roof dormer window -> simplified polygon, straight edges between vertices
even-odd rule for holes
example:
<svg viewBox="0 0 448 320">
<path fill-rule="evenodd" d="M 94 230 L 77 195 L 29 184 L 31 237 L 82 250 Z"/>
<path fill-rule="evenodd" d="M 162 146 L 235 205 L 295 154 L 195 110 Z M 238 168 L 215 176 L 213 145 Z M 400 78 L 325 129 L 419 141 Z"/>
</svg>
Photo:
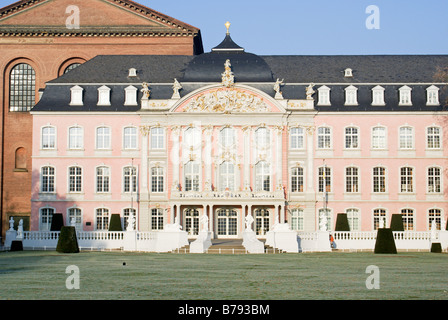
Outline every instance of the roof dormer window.
<svg viewBox="0 0 448 320">
<path fill-rule="evenodd" d="M 136 77 L 137 75 L 137 70 L 135 68 L 131 68 L 127 71 L 129 71 L 128 76 L 129 77 Z"/>
<path fill-rule="evenodd" d="M 433 85 L 426 89 L 427 93 L 427 105 L 430 106 L 436 106 L 440 105 L 439 100 L 439 88 Z"/>
<path fill-rule="evenodd" d="M 410 106 L 412 105 L 411 94 L 412 89 L 411 88 L 407 86 L 402 86 L 404 87 L 399 88 L 399 105 L 402 106 Z"/>
<path fill-rule="evenodd" d="M 330 98 L 330 88 L 324 85 L 325 86 L 322 86 L 317 89 L 318 91 L 318 105 L 321 106 L 329 106 L 331 105 Z"/>
<path fill-rule="evenodd" d="M 110 88 L 106 86 L 101 86 L 103 87 L 98 88 L 98 106 L 109 106 L 111 105 L 110 100 Z"/>
<path fill-rule="evenodd" d="M 124 105 L 127 106 L 133 106 L 138 105 L 137 98 L 137 88 L 133 86 L 129 86 L 125 88 L 125 101 Z"/>
<path fill-rule="evenodd" d="M 352 85 L 348 86 L 350 87 L 345 88 L 345 94 L 346 98 L 345 105 L 348 106 L 354 106 L 358 105 L 357 96 L 357 92 L 358 88 L 357 88 Z"/>
<path fill-rule="evenodd" d="M 70 105 L 75 106 L 82 106 L 83 104 L 83 88 L 77 85 L 70 89 L 71 91 L 71 98 Z"/>
<path fill-rule="evenodd" d="M 350 68 L 348 68 L 344 70 L 344 77 L 353 77 L 353 70 Z"/>
<path fill-rule="evenodd" d="M 384 97 L 384 93 L 385 89 L 379 85 L 373 88 L 372 89 L 372 106 L 384 106 L 385 104 Z"/>
</svg>

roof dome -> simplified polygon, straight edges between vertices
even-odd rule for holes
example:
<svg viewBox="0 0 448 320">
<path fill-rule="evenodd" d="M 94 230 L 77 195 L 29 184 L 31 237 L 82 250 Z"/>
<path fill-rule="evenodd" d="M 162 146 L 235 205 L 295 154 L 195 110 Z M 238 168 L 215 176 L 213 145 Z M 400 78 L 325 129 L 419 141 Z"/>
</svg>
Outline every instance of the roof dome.
<svg viewBox="0 0 448 320">
<path fill-rule="evenodd" d="M 197 56 L 191 60 L 186 69 L 182 81 L 185 82 L 221 82 L 221 74 L 223 73 L 226 60 L 230 60 L 233 74 L 235 78 L 235 82 L 273 82 L 273 74 L 268 64 L 260 56 L 250 53 L 245 52 L 245 50 L 234 42 L 230 36 L 228 31 L 223 41 L 217 46 L 212 49 L 211 52 L 202 54 Z"/>
</svg>

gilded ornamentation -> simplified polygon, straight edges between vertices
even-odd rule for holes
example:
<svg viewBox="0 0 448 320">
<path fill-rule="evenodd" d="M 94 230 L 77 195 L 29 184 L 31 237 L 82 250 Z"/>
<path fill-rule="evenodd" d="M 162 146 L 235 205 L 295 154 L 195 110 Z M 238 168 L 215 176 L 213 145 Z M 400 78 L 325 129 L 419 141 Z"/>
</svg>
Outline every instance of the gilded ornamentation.
<svg viewBox="0 0 448 320">
<path fill-rule="evenodd" d="M 263 99 L 242 90 L 234 88 L 221 88 L 206 92 L 206 93 L 194 99 L 192 99 L 184 109 L 184 112 L 212 112 L 229 114 L 232 113 L 266 112 L 270 112 L 270 109 L 263 100 Z"/>
<path fill-rule="evenodd" d="M 234 75 L 232 71 L 231 70 L 231 64 L 229 59 L 227 59 L 224 65 L 225 67 L 225 71 L 226 72 L 222 73 L 222 85 L 228 88 L 232 87 L 234 84 Z"/>
</svg>

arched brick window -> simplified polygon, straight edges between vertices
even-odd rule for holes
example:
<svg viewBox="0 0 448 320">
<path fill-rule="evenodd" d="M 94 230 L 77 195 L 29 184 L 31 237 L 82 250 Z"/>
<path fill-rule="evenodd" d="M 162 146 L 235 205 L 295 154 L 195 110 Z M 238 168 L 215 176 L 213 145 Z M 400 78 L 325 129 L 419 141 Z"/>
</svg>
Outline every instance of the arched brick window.
<svg viewBox="0 0 448 320">
<path fill-rule="evenodd" d="M 20 63 L 13 68 L 10 73 L 10 86 L 9 107 L 10 111 L 19 112 L 30 111 L 35 103 L 35 98 L 36 76 L 35 70 L 28 64 L 24 63 Z"/>
<path fill-rule="evenodd" d="M 18 148 L 17 147 L 15 154 L 15 170 L 18 171 L 25 171 L 27 170 L 26 157 L 26 149 L 22 147 Z"/>
</svg>

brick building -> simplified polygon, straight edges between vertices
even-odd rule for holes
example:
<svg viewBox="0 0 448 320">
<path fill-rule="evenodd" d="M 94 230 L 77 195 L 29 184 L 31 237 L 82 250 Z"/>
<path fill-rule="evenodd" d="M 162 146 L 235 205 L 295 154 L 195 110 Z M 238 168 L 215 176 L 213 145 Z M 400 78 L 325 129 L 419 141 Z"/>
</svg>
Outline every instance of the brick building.
<svg viewBox="0 0 448 320">
<path fill-rule="evenodd" d="M 126 0 L 21 0 L 0 9 L 0 100 L 2 104 L 1 121 L 1 160 L 0 207 L 2 236 L 9 225 L 7 221 L 13 216 L 15 220 L 24 219 L 26 230 L 29 226 L 31 179 L 32 118 L 29 111 L 40 98 L 39 92 L 45 87 L 45 83 L 98 55 L 120 54 L 131 55 L 152 54 L 175 55 L 195 55 L 203 52 L 200 30 L 194 27 L 134 2 Z"/>
</svg>

